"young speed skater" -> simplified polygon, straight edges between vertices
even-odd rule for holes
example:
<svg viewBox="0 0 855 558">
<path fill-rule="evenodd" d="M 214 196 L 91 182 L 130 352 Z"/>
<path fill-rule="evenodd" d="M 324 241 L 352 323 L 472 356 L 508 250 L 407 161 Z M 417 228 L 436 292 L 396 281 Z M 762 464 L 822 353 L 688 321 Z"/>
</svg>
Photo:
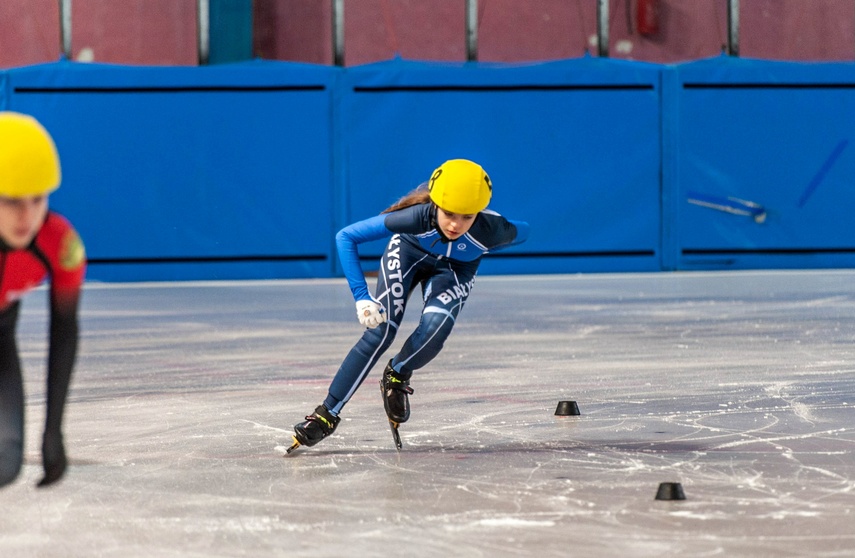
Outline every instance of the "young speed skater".
<svg viewBox="0 0 855 558">
<path fill-rule="evenodd" d="M 0 488 L 16 480 L 21 470 L 24 444 L 24 398 L 22 372 L 16 341 L 16 329 L 22 296 L 49 277 L 50 323 L 47 375 L 47 410 L 42 442 L 43 477 L 37 485 L 46 487 L 62 478 L 67 466 L 62 430 L 62 418 L 78 345 L 78 307 L 85 270 L 85 254 L 80 238 L 66 219 L 48 209 L 48 195 L 60 185 L 60 165 L 55 145 L 49 133 L 33 117 L 7 111 L 0 113 Z"/>
<path fill-rule="evenodd" d="M 397 449 L 402 447 L 397 427 L 410 418 L 409 396 L 413 391 L 409 384 L 413 372 L 425 366 L 439 353 L 471 291 L 482 256 L 491 250 L 521 243 L 527 239 L 529 227 L 526 222 L 509 220 L 487 209 L 492 193 L 491 179 L 479 164 L 465 159 L 454 159 L 444 163 L 434 171 L 429 180 L 377 216 L 350 225 L 338 232 L 336 242 L 343 269 L 356 303 L 357 317 L 366 330 L 344 360 L 332 381 L 326 399 L 302 422 L 296 425 L 293 443 L 288 454 L 300 446 L 313 446 L 334 432 L 340 421 L 339 415 L 383 353 L 391 346 L 401 324 L 409 297 L 416 286 L 421 285 L 423 306 L 419 323 L 396 355 L 386 364 L 380 383 L 385 408 Z M 371 296 L 359 262 L 358 244 L 391 237 L 381 258 L 375 295 Z"/>
</svg>

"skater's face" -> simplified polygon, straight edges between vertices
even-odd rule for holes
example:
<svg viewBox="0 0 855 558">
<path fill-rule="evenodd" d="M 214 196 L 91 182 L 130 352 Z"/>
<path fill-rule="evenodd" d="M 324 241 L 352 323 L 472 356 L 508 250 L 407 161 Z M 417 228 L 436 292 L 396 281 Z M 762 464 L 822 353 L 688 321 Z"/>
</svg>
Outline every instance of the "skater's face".
<svg viewBox="0 0 855 558">
<path fill-rule="evenodd" d="M 438 207 L 437 210 L 437 223 L 443 234 L 450 240 L 454 240 L 465 234 L 471 227 L 477 215 L 478 214 L 462 214 L 452 213 Z"/>
<path fill-rule="evenodd" d="M 44 222 L 48 208 L 48 199 L 46 195 L 15 198 L 0 197 L 0 236 L 6 245 L 14 249 L 26 248 L 32 241 Z"/>
</svg>

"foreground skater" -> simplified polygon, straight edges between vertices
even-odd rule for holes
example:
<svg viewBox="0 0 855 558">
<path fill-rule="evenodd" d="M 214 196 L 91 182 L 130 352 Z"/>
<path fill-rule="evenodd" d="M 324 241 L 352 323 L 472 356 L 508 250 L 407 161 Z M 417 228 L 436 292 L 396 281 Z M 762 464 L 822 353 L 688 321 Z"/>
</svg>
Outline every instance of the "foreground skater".
<svg viewBox="0 0 855 558">
<path fill-rule="evenodd" d="M 386 364 L 380 384 L 385 408 L 397 448 L 401 447 L 398 426 L 410 417 L 409 395 L 414 393 L 409 383 L 413 372 L 425 366 L 439 353 L 471 291 L 482 256 L 491 250 L 523 242 L 528 236 L 528 223 L 512 221 L 486 209 L 492 194 L 492 183 L 482 166 L 468 160 L 449 160 L 435 170 L 429 181 L 408 194 L 380 215 L 353 224 L 338 232 L 336 239 L 340 260 L 355 300 L 358 319 L 367 329 L 346 357 L 332 381 L 326 398 L 305 421 L 295 426 L 294 440 L 288 454 L 301 445 L 313 446 L 334 432 L 340 420 L 339 414 L 396 336 L 409 298 L 416 285 L 421 285 L 423 306 L 419 324 L 398 353 Z M 392 236 L 381 258 L 375 296 L 371 296 L 359 262 L 358 244 Z"/>
<path fill-rule="evenodd" d="M 63 413 L 78 344 L 78 306 L 85 269 L 84 250 L 77 233 L 63 217 L 48 210 L 48 196 L 60 184 L 60 166 L 54 143 L 47 131 L 32 117 L 12 112 L 0 112 L 0 488 L 14 481 L 21 469 L 24 443 L 24 399 L 22 373 L 15 337 L 21 297 L 42 282 L 46 277 L 50 277 L 50 325 L 47 376 L 47 410 L 42 442 L 43 477 L 38 486 L 48 486 L 63 477 L 67 464 L 62 432 Z"/>
</svg>

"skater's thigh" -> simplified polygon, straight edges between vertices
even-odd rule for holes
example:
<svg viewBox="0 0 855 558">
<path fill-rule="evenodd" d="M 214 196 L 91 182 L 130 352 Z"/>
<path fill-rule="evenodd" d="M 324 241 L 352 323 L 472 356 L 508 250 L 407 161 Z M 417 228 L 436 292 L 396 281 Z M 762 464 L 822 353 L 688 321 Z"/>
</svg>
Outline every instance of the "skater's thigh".
<svg viewBox="0 0 855 558">
<path fill-rule="evenodd" d="M 375 298 L 385 307 L 388 313 L 388 319 L 399 325 L 402 321 L 409 297 L 419 280 L 420 268 L 420 263 L 425 257 L 424 253 L 401 241 L 399 235 L 394 235 L 385 250 L 380 262 Z"/>
<path fill-rule="evenodd" d="M 447 267 L 437 271 L 424 281 L 423 288 L 424 307 L 423 315 L 438 311 L 451 313 L 456 318 L 471 293 L 474 282 L 474 271 L 467 268 L 457 269 Z"/>
</svg>

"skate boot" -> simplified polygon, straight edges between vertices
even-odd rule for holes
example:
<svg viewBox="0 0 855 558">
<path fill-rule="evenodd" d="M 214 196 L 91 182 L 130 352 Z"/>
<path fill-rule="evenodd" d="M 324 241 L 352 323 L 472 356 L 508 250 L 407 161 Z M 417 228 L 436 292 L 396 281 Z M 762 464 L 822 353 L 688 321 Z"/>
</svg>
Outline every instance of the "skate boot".
<svg viewBox="0 0 855 558">
<path fill-rule="evenodd" d="M 409 387 L 409 379 L 412 373 L 402 374 L 395 371 L 392 367 L 391 359 L 385 369 L 380 383 L 381 391 L 384 401 L 384 406 L 397 449 L 402 449 L 402 444 L 398 430 L 399 425 L 407 421 L 410 415 L 410 409 L 408 395 L 415 391 Z"/>
<path fill-rule="evenodd" d="M 409 387 L 409 379 L 411 374 L 403 375 L 392 368 L 392 361 L 390 360 L 385 369 L 380 383 L 384 399 L 384 406 L 389 420 L 400 424 L 405 422 L 409 419 L 410 413 L 410 408 L 408 399 L 408 395 L 414 393 L 413 389 Z"/>
<path fill-rule="evenodd" d="M 340 421 L 340 417 L 332 416 L 324 405 L 319 405 L 311 415 L 307 416 L 305 421 L 294 426 L 295 433 L 293 437 L 293 444 L 287 451 L 289 454 L 302 445 L 307 446 L 313 446 L 334 432 L 337 426 Z"/>
</svg>

